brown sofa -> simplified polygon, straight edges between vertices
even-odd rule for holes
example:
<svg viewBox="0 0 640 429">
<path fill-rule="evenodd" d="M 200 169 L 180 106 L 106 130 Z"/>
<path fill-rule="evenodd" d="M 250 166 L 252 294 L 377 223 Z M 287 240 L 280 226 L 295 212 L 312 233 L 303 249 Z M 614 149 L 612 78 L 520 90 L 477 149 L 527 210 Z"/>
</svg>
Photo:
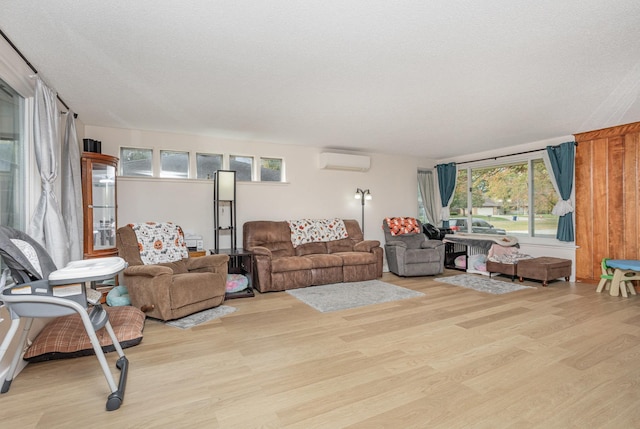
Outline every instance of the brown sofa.
<svg viewBox="0 0 640 429">
<path fill-rule="evenodd" d="M 383 251 L 378 240 L 364 240 L 359 224 L 354 220 L 343 220 L 349 237 L 332 241 L 307 243 L 294 247 L 291 240 L 291 231 L 287 221 L 250 221 L 243 224 L 243 248 L 254 253 L 257 276 L 257 284 L 253 286 L 261 292 L 276 291 L 333 283 L 361 281 L 374 279 L 382 277 Z"/>
<path fill-rule="evenodd" d="M 139 243 L 131 224 L 117 229 L 116 240 L 119 256 L 126 260 L 129 266 L 123 271 L 123 283 L 127 287 L 132 305 L 143 309 L 147 316 L 167 321 L 183 317 L 190 314 L 220 305 L 224 301 L 229 257 L 225 255 L 211 255 L 184 259 L 171 262 L 144 265 L 141 257 Z M 179 233 L 183 231 L 178 227 Z M 166 245 L 173 243 L 169 241 Z"/>
</svg>

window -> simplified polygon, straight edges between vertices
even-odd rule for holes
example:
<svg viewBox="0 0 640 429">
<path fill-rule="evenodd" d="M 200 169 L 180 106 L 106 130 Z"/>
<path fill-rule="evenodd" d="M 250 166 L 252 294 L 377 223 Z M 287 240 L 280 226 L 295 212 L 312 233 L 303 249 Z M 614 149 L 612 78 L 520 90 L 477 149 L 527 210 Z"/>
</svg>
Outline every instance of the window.
<svg viewBox="0 0 640 429">
<path fill-rule="evenodd" d="M 282 159 L 276 158 L 260 158 L 261 167 L 260 172 L 260 181 L 269 181 L 278 182 L 282 181 Z"/>
<path fill-rule="evenodd" d="M 196 165 L 197 179 L 213 179 L 215 171 L 222 169 L 223 155 L 219 154 L 208 154 L 196 153 Z"/>
<path fill-rule="evenodd" d="M 505 235 L 548 237 L 555 237 L 559 218 L 551 212 L 558 199 L 545 164 L 541 157 L 524 161 L 479 167 L 458 168 L 456 186 L 450 207 L 451 217 L 450 225 L 452 229 L 466 232 Z"/>
<path fill-rule="evenodd" d="M 120 149 L 120 154 L 121 174 L 124 176 L 137 176 L 152 177 L 153 175 L 152 161 L 153 149 L 130 148 L 124 147 Z"/>
<path fill-rule="evenodd" d="M 24 99 L 7 84 L 0 79 L 0 224 L 24 231 L 26 216 L 26 150 L 23 132 L 24 110 Z"/>
<path fill-rule="evenodd" d="M 160 177 L 165 178 L 189 178 L 189 152 L 184 152 L 161 150 L 160 153 L 160 162 L 161 166 L 160 171 Z"/>
<path fill-rule="evenodd" d="M 229 162 L 230 166 L 230 170 L 236 171 L 236 181 L 252 181 L 253 157 L 231 155 Z"/>
</svg>

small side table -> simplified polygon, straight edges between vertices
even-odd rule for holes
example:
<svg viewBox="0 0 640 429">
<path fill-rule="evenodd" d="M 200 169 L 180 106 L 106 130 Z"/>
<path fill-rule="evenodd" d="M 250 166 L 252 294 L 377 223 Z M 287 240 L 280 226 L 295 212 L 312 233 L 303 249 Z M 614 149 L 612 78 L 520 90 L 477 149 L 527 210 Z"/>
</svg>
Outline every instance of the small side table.
<svg viewBox="0 0 640 429">
<path fill-rule="evenodd" d="M 248 279 L 248 284 L 247 288 L 241 291 L 225 294 L 225 299 L 241 298 L 246 297 L 252 297 L 255 295 L 253 289 L 255 276 L 254 269 L 254 256 L 252 252 L 239 248 L 234 249 L 210 249 L 210 254 L 225 254 L 229 256 L 229 261 L 228 272 L 232 274 L 240 274 L 245 275 Z"/>
</svg>

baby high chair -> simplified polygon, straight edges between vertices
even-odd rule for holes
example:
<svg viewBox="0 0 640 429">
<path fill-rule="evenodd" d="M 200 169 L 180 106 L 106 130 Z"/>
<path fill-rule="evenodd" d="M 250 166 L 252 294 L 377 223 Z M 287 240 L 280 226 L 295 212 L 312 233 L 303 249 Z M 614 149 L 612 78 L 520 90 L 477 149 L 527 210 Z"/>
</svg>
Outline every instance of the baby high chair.
<svg viewBox="0 0 640 429">
<path fill-rule="evenodd" d="M 6 393 L 9 389 L 25 345 L 34 318 L 49 318 L 78 313 L 103 371 L 111 392 L 107 399 L 106 408 L 109 412 L 118 409 L 123 401 L 128 369 L 128 361 L 117 339 L 109 320 L 108 315 L 100 303 L 101 293 L 92 288 L 96 281 L 111 279 L 127 267 L 123 258 L 113 257 L 75 261 L 71 262 L 64 268 L 58 270 L 45 249 L 25 233 L 0 225 L 0 255 L 7 268 L 3 272 L 0 281 L 0 299 L 8 308 L 11 320 L 10 328 L 0 346 L 0 362 L 18 330 L 21 318 L 26 319 L 19 343 L 0 393 Z M 108 333 L 119 356 L 115 366 L 120 370 L 119 386 L 115 383 L 96 333 L 103 326 Z M 7 287 L 6 282 L 10 272 L 15 284 Z"/>
</svg>

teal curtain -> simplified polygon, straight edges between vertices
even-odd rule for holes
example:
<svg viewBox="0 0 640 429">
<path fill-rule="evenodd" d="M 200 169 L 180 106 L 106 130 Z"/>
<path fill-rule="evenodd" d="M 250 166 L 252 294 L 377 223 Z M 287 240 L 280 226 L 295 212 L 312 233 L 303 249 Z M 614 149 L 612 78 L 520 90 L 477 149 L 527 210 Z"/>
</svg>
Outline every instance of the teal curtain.
<svg viewBox="0 0 640 429">
<path fill-rule="evenodd" d="M 450 201 L 454 191 L 456 182 L 456 175 L 457 171 L 456 164 L 452 162 L 447 164 L 440 164 L 436 165 L 436 168 L 438 176 L 438 184 L 442 207 L 443 207 L 442 211 L 443 227 L 448 229 L 449 225 L 449 201 Z"/>
<path fill-rule="evenodd" d="M 574 233 L 572 213 L 573 213 L 573 207 L 570 200 L 572 191 L 574 176 L 575 152 L 575 142 L 567 142 L 556 146 L 548 146 L 546 147 L 559 193 L 562 200 L 558 202 L 554 208 L 552 213 L 559 215 L 559 219 L 556 237 L 559 241 L 574 242 Z"/>
</svg>

